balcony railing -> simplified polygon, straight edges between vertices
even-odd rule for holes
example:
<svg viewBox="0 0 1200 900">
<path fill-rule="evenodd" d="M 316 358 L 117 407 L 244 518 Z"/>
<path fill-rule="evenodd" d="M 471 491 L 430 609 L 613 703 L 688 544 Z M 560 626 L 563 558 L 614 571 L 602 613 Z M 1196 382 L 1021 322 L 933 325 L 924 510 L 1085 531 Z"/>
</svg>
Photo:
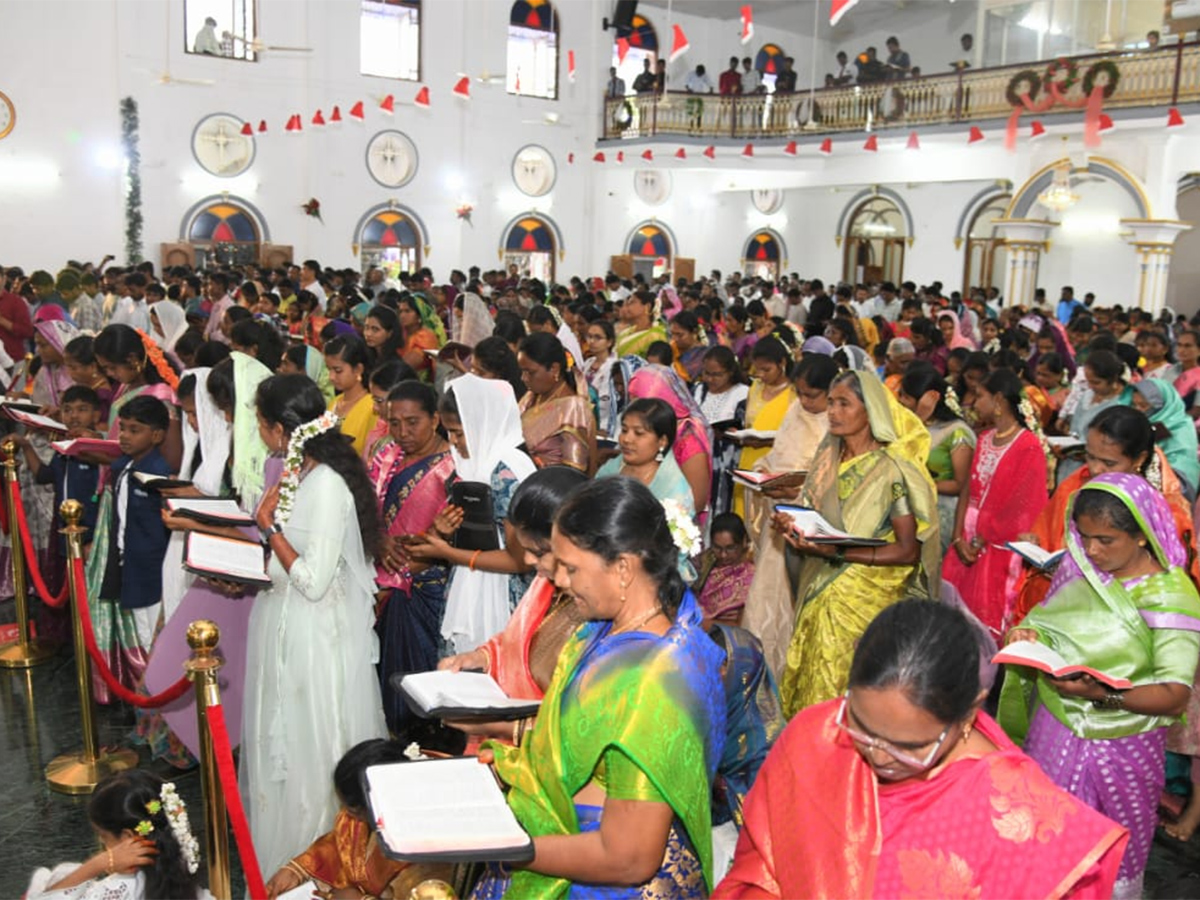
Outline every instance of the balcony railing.
<svg viewBox="0 0 1200 900">
<path fill-rule="evenodd" d="M 704 138 L 781 138 L 988 120 L 1008 118 L 1014 109 L 1007 92 L 1015 76 L 1030 71 L 1043 81 L 1052 60 L 863 85 L 784 94 L 768 94 L 725 97 L 718 95 L 669 92 L 663 95 L 643 94 L 605 101 L 602 140 L 623 140 L 688 136 Z M 1155 50 L 1070 57 L 1077 67 L 1077 80 L 1062 97 L 1074 106 L 1059 103 L 1036 115 L 1043 118 L 1079 111 L 1084 99 L 1084 78 L 1097 64 L 1112 63 L 1120 74 L 1114 90 L 1104 101 L 1105 110 L 1172 105 L 1200 101 L 1200 41 Z M 1105 84 L 1108 76 L 1096 69 L 1095 83 Z M 1046 97 L 1044 84 L 1035 102 Z"/>
</svg>

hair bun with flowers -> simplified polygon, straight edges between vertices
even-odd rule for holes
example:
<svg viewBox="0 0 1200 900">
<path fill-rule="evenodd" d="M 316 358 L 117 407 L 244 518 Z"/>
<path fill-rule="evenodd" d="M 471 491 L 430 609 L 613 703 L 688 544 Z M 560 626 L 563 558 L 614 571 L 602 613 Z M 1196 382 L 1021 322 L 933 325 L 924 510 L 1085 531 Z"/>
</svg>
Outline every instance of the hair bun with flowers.
<svg viewBox="0 0 1200 900">
<path fill-rule="evenodd" d="M 194 875 L 199 869 L 199 845 L 191 830 L 186 806 L 177 793 L 174 783 L 166 782 L 161 787 L 159 797 L 146 803 L 145 808 L 149 818 L 140 820 L 134 830 L 140 837 L 148 837 L 155 829 L 152 819 L 163 812 L 171 829 L 173 836 L 179 847 L 189 873 Z"/>
<path fill-rule="evenodd" d="M 303 424 L 295 429 L 289 439 L 285 457 L 284 468 L 279 484 L 279 496 L 274 518 L 277 525 L 283 526 L 290 518 L 303 465 L 304 449 L 310 439 L 339 426 L 340 418 L 333 411 L 327 411 L 319 417 Z"/>
<path fill-rule="evenodd" d="M 153 366 L 160 379 L 174 390 L 178 389 L 179 377 L 166 359 L 162 351 L 152 338 L 143 331 L 138 328 L 137 333 L 143 345 L 148 362 Z"/>
</svg>

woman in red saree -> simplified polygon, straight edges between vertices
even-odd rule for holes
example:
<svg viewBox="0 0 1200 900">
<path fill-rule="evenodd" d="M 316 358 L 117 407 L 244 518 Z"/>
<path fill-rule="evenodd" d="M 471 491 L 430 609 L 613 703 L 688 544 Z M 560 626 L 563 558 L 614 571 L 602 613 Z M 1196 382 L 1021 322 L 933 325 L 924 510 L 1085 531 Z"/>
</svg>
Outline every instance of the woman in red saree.
<svg viewBox="0 0 1200 900">
<path fill-rule="evenodd" d="M 959 501 L 951 545 L 943 566 L 942 577 L 957 588 L 968 607 L 995 636 L 1001 636 L 1012 622 L 1012 601 L 1021 572 L 1021 557 L 1004 546 L 1028 530 L 1047 501 L 1045 456 L 1039 438 L 1029 430 L 1032 413 L 1023 397 L 1021 381 L 1012 371 L 1000 370 L 992 373 L 978 389 L 975 409 L 981 420 L 994 426 L 981 433 L 976 447 L 966 503 Z"/>
<path fill-rule="evenodd" d="M 914 599 L 889 606 L 868 627 L 856 649 L 846 696 L 804 709 L 789 724 L 764 763 L 743 807 L 745 820 L 731 870 L 713 892 L 713 898 L 892 898 L 896 897 L 991 898 L 1108 898 L 1128 839 L 1127 831 L 1055 786 L 980 708 L 988 689 L 980 683 L 979 637 L 964 615 L 949 607 Z"/>
</svg>

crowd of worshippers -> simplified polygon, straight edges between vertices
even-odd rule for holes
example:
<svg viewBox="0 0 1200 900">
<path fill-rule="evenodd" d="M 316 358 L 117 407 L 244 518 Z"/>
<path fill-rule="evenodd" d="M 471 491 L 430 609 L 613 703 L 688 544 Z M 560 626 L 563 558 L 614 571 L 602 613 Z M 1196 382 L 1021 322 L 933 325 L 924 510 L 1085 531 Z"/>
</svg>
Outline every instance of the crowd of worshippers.
<svg viewBox="0 0 1200 900">
<path fill-rule="evenodd" d="M 546 285 L 517 269 L 402 272 L 394 265 L 339 272 L 308 259 L 299 266 L 117 269 L 104 262 L 47 271 L 3 270 L 0 327 L 7 394 L 58 423 L 13 424 L 34 562 L 56 592 L 65 573 L 59 504 L 82 502 L 90 617 L 105 665 L 129 689 L 155 694 L 177 681 L 193 619 L 220 624 L 223 694 L 257 857 L 273 897 L 312 884 L 351 896 L 401 896 L 445 867 L 392 860 L 375 834 L 361 772 L 420 754 L 474 755 L 494 769 L 518 822 L 533 837 L 534 859 L 518 865 L 487 860 L 460 889 L 479 897 L 1138 896 L 1153 838 L 1189 842 L 1200 824 L 1199 569 L 1196 552 L 1200 335 L 1170 309 L 1156 317 L 1099 294 L 1010 304 L 990 285 L 947 293 L 942 284 L 826 284 L 817 278 L 712 273 L 695 281 L 608 275 Z M 199 897 L 203 870 L 170 781 L 125 772 L 100 785 L 88 813 L 104 847 L 85 861 L 37 870 L 28 897 Z M 403 676 L 439 670 L 483 672 L 509 697 L 542 701 L 537 715 L 499 721 L 418 716 L 397 688 Z M 131 735 L 168 771 L 194 768 L 199 738 L 194 707 L 138 711 Z M 265 577 L 258 585 L 191 557 L 204 535 L 261 548 Z M 39 635 L 66 640 L 64 613 L 34 599 Z M 232 505 L 235 525 L 192 513 L 217 499 Z M 97 702 L 119 703 L 102 679 L 94 682 Z M 11 579 L 7 537 L 0 549 L 0 578 Z"/>
</svg>

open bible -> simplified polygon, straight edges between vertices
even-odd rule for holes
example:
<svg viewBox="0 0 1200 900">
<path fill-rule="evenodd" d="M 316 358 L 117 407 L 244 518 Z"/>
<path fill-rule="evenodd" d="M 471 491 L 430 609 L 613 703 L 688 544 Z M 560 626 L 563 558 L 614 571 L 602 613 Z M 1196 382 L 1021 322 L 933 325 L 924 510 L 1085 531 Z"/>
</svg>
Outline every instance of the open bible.
<svg viewBox="0 0 1200 900">
<path fill-rule="evenodd" d="M 189 487 L 193 485 L 192 481 L 148 473 L 134 471 L 133 476 L 144 486 L 154 491 L 178 488 Z"/>
<path fill-rule="evenodd" d="M 1084 665 L 1070 664 L 1052 648 L 1039 642 L 1025 641 L 1015 641 L 1005 647 L 992 658 L 993 662 L 998 663 L 1028 666 L 1060 679 L 1076 676 L 1088 675 L 1116 690 L 1128 690 L 1134 685 L 1127 679 L 1111 675 Z"/>
<path fill-rule="evenodd" d="M 189 498 L 185 499 L 169 498 L 165 501 L 166 508 L 174 515 L 212 526 L 248 527 L 254 525 L 254 519 L 242 511 L 235 501 L 227 499 L 206 498 L 202 499 Z"/>
<path fill-rule="evenodd" d="M 759 491 L 767 487 L 780 487 L 799 488 L 804 484 L 808 472 L 804 470 L 781 472 L 762 472 L 750 470 L 734 469 L 732 473 L 733 484 L 739 484 L 751 490 Z"/>
<path fill-rule="evenodd" d="M 1003 545 L 1008 549 L 1015 552 L 1028 562 L 1037 568 L 1049 571 L 1056 567 L 1065 554 L 1065 550 L 1049 551 L 1033 543 L 1022 541 L 1013 541 Z"/>
<path fill-rule="evenodd" d="M 420 716 L 446 719 L 481 718 L 492 720 L 513 720 L 536 714 L 540 705 L 540 700 L 509 698 L 489 675 L 476 672 L 455 672 L 440 670 L 406 675 L 400 682 L 400 688 L 409 707 Z"/>
<path fill-rule="evenodd" d="M 184 569 L 200 576 L 252 585 L 266 586 L 271 584 L 271 579 L 266 569 L 266 556 L 262 545 L 257 542 L 233 539 L 196 531 L 188 532 L 184 556 Z"/>
<path fill-rule="evenodd" d="M 79 456 L 85 454 L 94 454 L 115 460 L 123 455 L 119 442 L 115 440 L 81 438 L 77 439 L 51 442 L 50 446 L 61 455 L 68 456 Z"/>
<path fill-rule="evenodd" d="M 373 821 L 384 853 L 394 859 L 412 862 L 470 862 L 481 861 L 526 862 L 534 857 L 533 841 L 521 827 L 506 802 L 503 791 L 490 766 L 482 764 L 474 757 L 392 763 L 367 767 L 363 778 Z"/>
<path fill-rule="evenodd" d="M 816 543 L 836 544 L 847 547 L 871 547 L 884 546 L 887 542 L 881 539 L 855 536 L 836 528 L 823 517 L 818 511 L 805 507 L 786 504 L 777 504 L 774 508 L 777 512 L 784 513 L 792 519 L 794 529 L 807 540 Z"/>
</svg>

